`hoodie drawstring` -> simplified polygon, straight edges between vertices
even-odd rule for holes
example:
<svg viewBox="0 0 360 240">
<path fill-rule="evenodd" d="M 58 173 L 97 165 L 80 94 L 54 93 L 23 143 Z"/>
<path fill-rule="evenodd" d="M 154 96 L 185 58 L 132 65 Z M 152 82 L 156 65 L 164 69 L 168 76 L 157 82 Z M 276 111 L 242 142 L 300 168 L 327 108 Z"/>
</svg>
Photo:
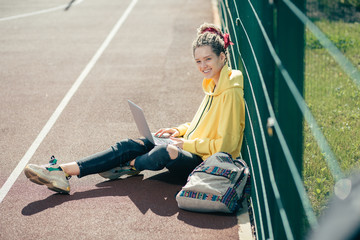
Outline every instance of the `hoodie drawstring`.
<svg viewBox="0 0 360 240">
<path fill-rule="evenodd" d="M 213 98 L 215 96 L 208 96 L 208 99 L 206 104 L 203 110 L 197 123 L 191 132 L 188 134 L 187 139 L 189 139 L 190 135 L 195 131 L 198 126 L 207 107 L 208 106 L 208 108 L 206 112 L 208 112 L 210 109 L 212 104 Z M 215 86 L 213 90 L 214 93 L 216 86 L 216 85 Z M 209 100 L 210 101 L 210 105 L 209 102 Z M 207 105 L 209 104 L 209 106 Z"/>
</svg>

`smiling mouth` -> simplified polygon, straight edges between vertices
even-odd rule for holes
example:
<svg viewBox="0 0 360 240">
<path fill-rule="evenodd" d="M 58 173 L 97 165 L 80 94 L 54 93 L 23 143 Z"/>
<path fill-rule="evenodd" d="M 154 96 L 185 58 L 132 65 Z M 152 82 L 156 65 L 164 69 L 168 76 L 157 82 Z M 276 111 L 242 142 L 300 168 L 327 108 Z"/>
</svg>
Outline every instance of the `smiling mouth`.
<svg viewBox="0 0 360 240">
<path fill-rule="evenodd" d="M 202 71 L 205 73 L 208 73 L 212 70 L 204 70 L 206 71 Z"/>
</svg>

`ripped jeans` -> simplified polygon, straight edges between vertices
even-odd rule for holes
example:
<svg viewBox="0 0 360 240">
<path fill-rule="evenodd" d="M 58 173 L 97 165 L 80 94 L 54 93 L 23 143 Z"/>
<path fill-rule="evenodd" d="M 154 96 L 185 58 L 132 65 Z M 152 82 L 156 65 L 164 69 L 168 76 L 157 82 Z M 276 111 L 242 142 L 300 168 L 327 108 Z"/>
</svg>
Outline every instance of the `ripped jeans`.
<svg viewBox="0 0 360 240">
<path fill-rule="evenodd" d="M 184 177 L 190 174 L 193 169 L 202 162 L 202 158 L 199 156 L 178 148 L 178 153 L 177 157 L 173 159 L 171 158 L 167 149 L 167 145 L 154 146 L 151 142 L 144 138 L 141 138 L 140 141 L 135 141 L 131 139 L 126 139 L 119 142 L 114 146 L 112 146 L 108 149 L 77 161 L 80 171 L 79 178 L 92 174 L 103 172 L 119 166 L 127 162 L 135 159 L 135 169 L 139 171 L 146 170 L 160 170 L 166 167 L 171 172 L 179 176 Z"/>
</svg>

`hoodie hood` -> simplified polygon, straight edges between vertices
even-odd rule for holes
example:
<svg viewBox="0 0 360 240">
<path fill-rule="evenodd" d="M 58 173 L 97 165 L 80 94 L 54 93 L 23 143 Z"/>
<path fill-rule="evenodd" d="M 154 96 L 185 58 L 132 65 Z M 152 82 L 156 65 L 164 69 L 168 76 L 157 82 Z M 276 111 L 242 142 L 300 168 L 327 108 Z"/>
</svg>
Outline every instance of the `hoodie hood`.
<svg viewBox="0 0 360 240">
<path fill-rule="evenodd" d="M 218 83 L 215 88 L 215 83 L 213 79 L 211 77 L 210 79 L 204 78 L 203 81 L 202 86 L 205 93 L 206 94 L 211 96 L 215 96 L 219 95 L 224 91 L 231 88 L 242 88 L 243 90 L 243 80 L 241 71 L 236 70 L 232 70 L 227 64 L 225 64 L 220 73 L 220 75 Z M 236 77 L 239 76 L 241 77 Z"/>
</svg>

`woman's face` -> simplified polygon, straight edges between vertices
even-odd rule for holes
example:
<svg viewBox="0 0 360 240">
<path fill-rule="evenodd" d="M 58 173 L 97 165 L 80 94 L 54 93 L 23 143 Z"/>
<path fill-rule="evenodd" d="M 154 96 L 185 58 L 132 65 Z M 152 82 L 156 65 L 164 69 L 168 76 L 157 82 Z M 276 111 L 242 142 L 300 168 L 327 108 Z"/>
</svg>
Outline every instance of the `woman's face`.
<svg viewBox="0 0 360 240">
<path fill-rule="evenodd" d="M 225 63 L 225 55 L 223 52 L 218 56 L 213 52 L 211 46 L 200 46 L 202 47 L 197 47 L 194 52 L 194 55 L 195 61 L 199 70 L 204 76 L 206 78 L 212 78 L 216 82 L 216 84 L 219 79 L 221 70 L 223 67 Z"/>
</svg>

